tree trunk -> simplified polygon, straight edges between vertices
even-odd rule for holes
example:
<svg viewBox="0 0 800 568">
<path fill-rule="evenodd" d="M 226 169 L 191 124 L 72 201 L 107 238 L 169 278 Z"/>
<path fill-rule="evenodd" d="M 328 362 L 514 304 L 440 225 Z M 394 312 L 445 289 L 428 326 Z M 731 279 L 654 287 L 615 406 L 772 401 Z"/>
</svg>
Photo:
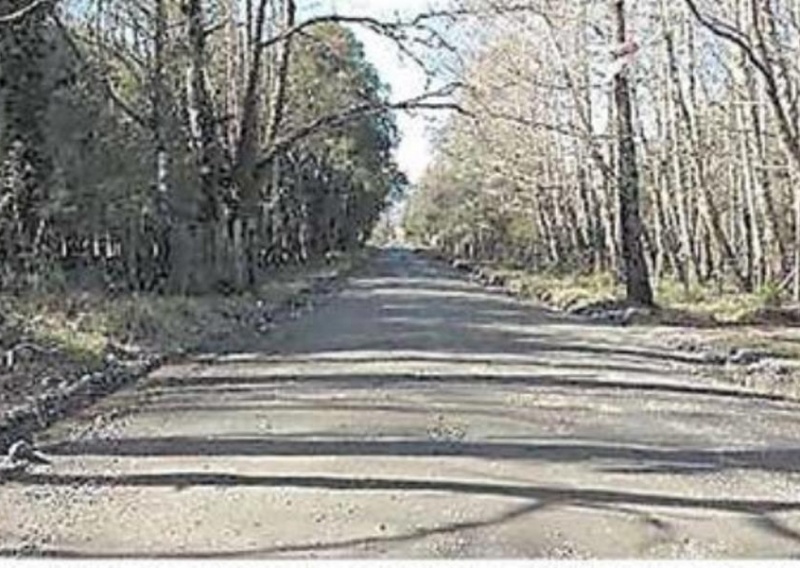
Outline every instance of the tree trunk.
<svg viewBox="0 0 800 568">
<path fill-rule="evenodd" d="M 642 245 L 642 226 L 639 208 L 639 178 L 634 135 L 632 108 L 627 68 L 623 68 L 615 77 L 614 95 L 618 119 L 619 153 L 619 200 L 622 229 L 622 250 L 625 273 L 627 301 L 635 305 L 650 306 L 654 303 L 653 293 L 650 283 Z M 619 44 L 624 44 L 627 40 L 625 8 L 625 0 L 615 0 L 616 39 Z"/>
<path fill-rule="evenodd" d="M 153 200 L 155 212 L 155 217 L 153 225 L 155 241 L 152 248 L 152 254 L 155 272 L 153 285 L 160 288 L 165 285 L 171 270 L 171 235 L 172 223 L 169 199 L 169 170 L 170 164 L 165 120 L 166 114 L 166 102 L 164 78 L 165 70 L 165 52 L 167 37 L 167 16 L 165 0 L 156 0 L 155 15 L 155 26 L 152 81 L 151 91 L 152 103 L 151 123 L 153 144 L 154 190 Z"/>
</svg>

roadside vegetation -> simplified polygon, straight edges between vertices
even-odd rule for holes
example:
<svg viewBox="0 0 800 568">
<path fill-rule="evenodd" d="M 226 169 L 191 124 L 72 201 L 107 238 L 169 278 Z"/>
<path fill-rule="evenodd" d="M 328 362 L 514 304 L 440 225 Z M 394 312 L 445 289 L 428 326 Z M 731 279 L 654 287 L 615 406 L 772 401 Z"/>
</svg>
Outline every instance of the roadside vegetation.
<svg viewBox="0 0 800 568">
<path fill-rule="evenodd" d="M 40 395 L 66 386 L 91 373 L 103 373 L 122 364 L 154 357 L 171 357 L 202 353 L 257 349 L 262 347 L 274 325 L 301 312 L 312 304 L 318 295 L 331 291 L 338 280 L 362 260 L 367 253 L 355 253 L 333 259 L 275 272 L 270 279 L 255 290 L 240 294 L 171 295 L 125 294 L 114 297 L 99 293 L 75 291 L 60 295 L 40 293 L 1 297 L 0 309 L 0 416 L 8 409 L 30 402 Z"/>
<path fill-rule="evenodd" d="M 210 0 L 12 0 L 0 5 L 0 409 L 33 399 L 39 392 L 63 390 L 83 375 L 105 371 L 121 360 L 254 344 L 271 327 L 279 311 L 300 307 L 314 290 L 357 259 L 383 210 L 407 185 L 393 155 L 399 141 L 389 88 L 382 82 L 353 30 L 323 12 L 311 26 L 303 23 L 295 0 L 261 0 L 245 3 Z"/>
<path fill-rule="evenodd" d="M 654 288 L 656 308 L 652 321 L 677 325 L 743 325 L 761 323 L 789 323 L 795 312 L 789 308 L 782 309 L 783 301 L 771 288 L 750 293 L 743 293 L 733 288 L 723 289 L 696 286 L 687 291 L 678 283 L 673 281 L 660 281 Z M 564 311 L 580 311 L 592 307 L 625 305 L 625 289 L 611 273 L 575 274 L 553 274 L 528 272 L 524 270 L 485 265 L 479 268 L 489 281 L 501 283 L 521 298 L 535 300 Z"/>
</svg>

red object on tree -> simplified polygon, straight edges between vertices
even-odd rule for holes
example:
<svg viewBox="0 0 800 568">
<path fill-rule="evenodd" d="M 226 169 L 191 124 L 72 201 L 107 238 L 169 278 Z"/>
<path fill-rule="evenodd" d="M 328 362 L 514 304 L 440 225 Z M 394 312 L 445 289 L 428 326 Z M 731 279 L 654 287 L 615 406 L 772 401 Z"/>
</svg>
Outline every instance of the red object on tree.
<svg viewBox="0 0 800 568">
<path fill-rule="evenodd" d="M 615 64 L 619 64 L 620 67 L 628 66 L 633 64 L 634 58 L 639 51 L 641 46 L 635 38 L 631 37 L 622 44 L 614 49 L 612 53 L 615 59 Z"/>
</svg>

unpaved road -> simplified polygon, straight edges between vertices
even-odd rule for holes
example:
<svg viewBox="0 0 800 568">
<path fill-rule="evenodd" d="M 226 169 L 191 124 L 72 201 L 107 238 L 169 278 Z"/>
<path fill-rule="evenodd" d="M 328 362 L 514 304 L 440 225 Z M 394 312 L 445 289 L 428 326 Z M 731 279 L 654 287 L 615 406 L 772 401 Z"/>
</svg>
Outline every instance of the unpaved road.
<svg viewBox="0 0 800 568">
<path fill-rule="evenodd" d="M 381 252 L 343 291 L 307 316 L 287 324 L 266 339 L 262 353 L 211 356 L 158 370 L 152 377 L 42 434 L 39 441 L 55 462 L 0 485 L 0 551 L 68 556 L 201 557 L 786 557 L 800 554 L 800 405 L 763 398 L 692 375 L 689 355 L 668 352 L 654 331 L 593 325 L 551 314 L 465 282 L 461 277 L 400 249 Z"/>
</svg>

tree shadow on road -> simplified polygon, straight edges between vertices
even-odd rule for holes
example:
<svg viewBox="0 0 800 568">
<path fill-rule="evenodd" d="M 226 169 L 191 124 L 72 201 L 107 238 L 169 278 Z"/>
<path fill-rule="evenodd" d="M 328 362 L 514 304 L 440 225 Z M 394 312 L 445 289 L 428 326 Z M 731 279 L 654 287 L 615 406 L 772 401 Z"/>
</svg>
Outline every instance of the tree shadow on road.
<svg viewBox="0 0 800 568">
<path fill-rule="evenodd" d="M 569 316 L 523 303 L 505 294 L 466 282 L 457 274 L 446 274 L 435 277 L 390 277 L 354 280 L 346 293 L 338 301 L 294 326 L 279 349 L 266 351 L 292 357 L 349 351 L 378 350 L 389 354 L 406 351 L 431 352 L 446 355 L 455 361 L 461 355 L 487 352 L 487 346 L 504 355 L 531 356 L 562 364 L 581 364 L 576 358 L 584 357 L 600 371 L 640 372 L 649 374 L 676 373 L 668 364 L 683 372 L 690 366 L 719 365 L 719 359 L 705 354 L 682 352 L 656 340 L 644 341 L 641 333 L 582 317 Z M 328 334 L 313 333 L 313 341 L 309 341 L 309 331 L 325 327 L 342 314 L 360 314 L 355 321 L 343 321 Z"/>
<path fill-rule="evenodd" d="M 268 556 L 297 553 L 310 555 L 317 552 L 419 540 L 436 535 L 480 529 L 505 523 L 549 507 L 608 510 L 634 515 L 661 530 L 665 529 L 664 523 L 641 512 L 641 508 L 659 507 L 691 511 L 705 510 L 748 515 L 756 526 L 776 535 L 800 543 L 800 534 L 774 518 L 775 514 L 800 511 L 800 502 L 756 499 L 717 499 L 610 490 L 477 482 L 473 481 L 366 477 L 308 476 L 259 476 L 224 473 L 192 472 L 162 473 L 99 475 L 22 473 L 13 480 L 21 485 L 136 487 L 171 487 L 178 491 L 197 487 L 244 487 L 310 489 L 330 491 L 375 492 L 397 491 L 406 494 L 417 492 L 436 492 L 453 493 L 464 496 L 491 496 L 525 501 L 520 505 L 489 519 L 447 524 L 414 530 L 398 534 L 349 538 L 339 541 L 292 544 L 240 550 L 225 550 L 203 553 L 91 553 L 54 549 L 37 550 L 33 555 L 68 558 L 134 557 L 139 558 L 180 557 L 193 558 L 222 558 Z M 10 553 L 4 550 L 0 556 Z"/>
<path fill-rule="evenodd" d="M 435 492 L 502 497 L 527 500 L 555 505 L 590 508 L 594 505 L 614 504 L 685 509 L 706 509 L 756 515 L 800 510 L 800 502 L 756 499 L 718 499 L 596 489 L 555 487 L 534 485 L 513 485 L 451 480 L 386 478 L 368 477 L 361 478 L 329 476 L 257 476 L 226 473 L 176 472 L 108 475 L 96 474 L 60 474 L 22 473 L 14 479 L 16 483 L 28 485 L 71 486 L 87 485 L 121 487 L 173 487 L 179 490 L 191 487 L 271 487 L 366 492 L 370 491 Z"/>
<path fill-rule="evenodd" d="M 582 408 L 563 406 L 556 411 L 589 412 L 585 400 L 596 402 L 602 396 L 669 403 L 659 410 L 670 414 L 690 397 L 696 402 L 702 398 L 734 423 L 737 412 L 758 411 L 778 425 L 795 406 L 773 403 L 782 397 L 697 382 L 685 372 L 698 358 L 654 345 L 639 345 L 617 335 L 620 329 L 568 319 L 540 310 L 533 310 L 501 294 L 486 291 L 430 270 L 420 278 L 376 278 L 356 280 L 340 299 L 289 326 L 278 347 L 254 354 L 251 360 L 215 363 L 173 374 L 165 370 L 119 400 L 144 413 L 270 411 L 255 403 L 275 401 L 274 411 L 317 410 L 280 399 L 274 394 L 288 391 L 327 399 L 318 410 L 355 412 L 360 409 L 341 398 L 379 389 L 394 395 L 408 389 L 417 395 L 418 412 L 428 412 L 426 400 L 450 401 L 445 412 L 502 416 L 515 413 L 496 402 L 481 407 L 464 404 L 505 388 L 507 393 L 548 394 L 584 402 Z M 666 444 L 592 443 L 551 438 L 547 441 L 472 439 L 381 438 L 364 434 L 350 439 L 334 433 L 318 439 L 291 433 L 273 437 L 259 434 L 255 431 L 230 435 L 162 435 L 80 439 L 43 445 L 43 449 L 53 456 L 137 458 L 204 458 L 244 456 L 253 458 L 292 457 L 462 458 L 486 462 L 515 460 L 529 464 L 582 464 L 599 479 L 618 481 L 628 475 L 690 475 L 739 470 L 788 473 L 800 473 L 800 448 L 715 449 L 703 447 L 675 447 L 678 428 L 657 435 Z M 549 506 L 598 509 L 663 507 L 687 511 L 706 510 L 748 515 L 764 530 L 800 542 L 799 534 L 769 515 L 800 511 L 800 501 L 686 496 L 610 489 L 459 480 L 319 475 L 249 475 L 208 471 L 165 471 L 145 473 L 70 473 L 23 472 L 10 481 L 25 486 L 93 486 L 159 488 L 233 487 L 310 489 L 323 491 L 429 493 L 497 497 L 523 503 L 498 517 L 376 537 L 351 538 L 340 542 L 296 544 L 253 550 L 208 553 L 207 557 L 308 553 L 387 542 L 399 542 L 504 523 Z M 407 407 L 371 402 L 363 408 L 376 412 L 415 412 Z M 396 365 L 395 370 L 366 370 L 364 364 Z M 644 437 L 635 423 L 625 425 L 636 439 Z M 526 371 L 525 365 L 552 367 L 544 372 Z M 326 373 L 313 370 L 320 363 L 336 367 Z M 488 370 L 465 370 L 473 365 L 492 365 Z M 598 434 L 610 437 L 620 433 L 614 428 Z M 532 414 L 548 412 L 534 405 L 527 410 Z M 449 372 L 437 372 L 435 365 L 450 365 Z M 626 412 L 642 412 L 628 401 Z M 424 374 L 408 368 L 429 365 Z M 671 420 L 682 421 L 685 415 L 669 414 Z M 70 556 L 69 551 L 52 551 L 55 556 Z M 333 322 L 338 315 L 351 320 Z M 291 364 L 302 368 L 292 373 Z"/>
<path fill-rule="evenodd" d="M 346 392 L 353 389 L 407 387 L 411 381 L 423 389 L 427 385 L 469 385 L 477 387 L 508 386 L 550 388 L 587 391 L 616 391 L 620 393 L 627 391 L 644 394 L 649 392 L 684 395 L 721 397 L 739 399 L 759 399 L 767 401 L 785 401 L 783 396 L 737 389 L 679 383 L 605 379 L 601 376 L 581 375 L 576 376 L 562 373 L 520 374 L 507 375 L 486 373 L 428 375 L 401 370 L 396 372 L 333 374 L 314 375 L 310 374 L 299 374 L 292 376 L 267 374 L 243 376 L 207 373 L 195 376 L 177 376 L 161 375 L 157 389 L 161 391 L 168 387 L 179 389 L 212 384 L 219 393 L 241 386 L 276 385 L 284 383 L 313 385 L 318 384 L 332 390 Z"/>
<path fill-rule="evenodd" d="M 652 446 L 549 441 L 544 443 L 526 442 L 488 442 L 448 440 L 402 439 L 296 439 L 257 437 L 156 436 L 152 437 L 74 440 L 45 446 L 46 451 L 53 456 L 117 456 L 130 457 L 243 456 L 280 457 L 294 456 L 383 457 L 459 457 L 492 460 L 524 460 L 532 462 L 569 463 L 586 462 L 599 471 L 615 473 L 705 473 L 730 469 L 759 470 L 773 472 L 800 472 L 800 448 L 773 448 L 740 450 L 667 448 Z"/>
<path fill-rule="evenodd" d="M 545 503 L 533 502 L 514 507 L 498 515 L 484 519 L 453 523 L 447 523 L 431 527 L 423 527 L 400 533 L 375 536 L 357 537 L 339 540 L 279 545 L 238 550 L 224 550 L 209 552 L 154 553 L 150 552 L 125 554 L 113 553 L 90 554 L 67 550 L 47 549 L 35 555 L 42 557 L 73 558 L 165 558 L 228 559 L 300 554 L 309 556 L 321 552 L 341 550 L 366 549 L 382 545 L 421 541 L 428 538 L 488 528 L 501 525 L 523 517 L 546 507 Z"/>
</svg>

